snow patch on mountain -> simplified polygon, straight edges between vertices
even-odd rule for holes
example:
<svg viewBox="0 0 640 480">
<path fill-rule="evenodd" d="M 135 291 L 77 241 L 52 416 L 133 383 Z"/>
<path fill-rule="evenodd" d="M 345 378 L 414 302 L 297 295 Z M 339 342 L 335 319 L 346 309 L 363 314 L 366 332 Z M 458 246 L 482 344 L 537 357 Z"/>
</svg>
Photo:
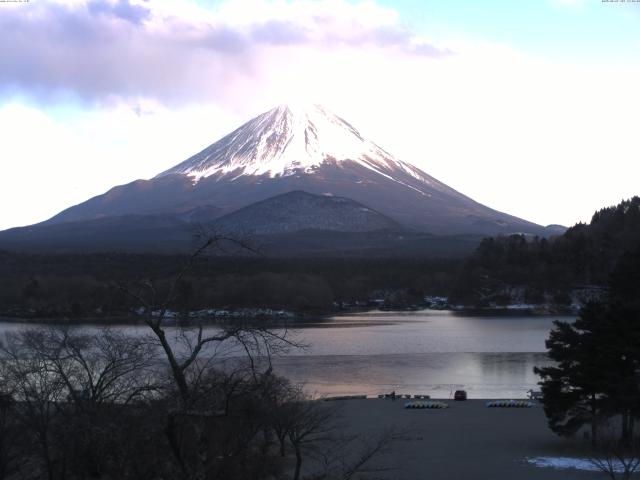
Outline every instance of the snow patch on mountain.
<svg viewBox="0 0 640 480">
<path fill-rule="evenodd" d="M 427 184 L 432 184 L 419 169 L 397 159 L 374 143 L 366 139 L 350 124 L 320 105 L 303 106 L 281 105 L 253 119 L 204 150 L 176 166 L 158 175 L 160 177 L 172 174 L 182 174 L 191 177 L 195 183 L 206 177 L 233 179 L 246 175 L 256 176 L 281 177 L 302 173 L 312 174 L 325 162 L 338 162 L 351 160 L 378 174 L 394 180 L 393 172 L 399 169 Z"/>
</svg>

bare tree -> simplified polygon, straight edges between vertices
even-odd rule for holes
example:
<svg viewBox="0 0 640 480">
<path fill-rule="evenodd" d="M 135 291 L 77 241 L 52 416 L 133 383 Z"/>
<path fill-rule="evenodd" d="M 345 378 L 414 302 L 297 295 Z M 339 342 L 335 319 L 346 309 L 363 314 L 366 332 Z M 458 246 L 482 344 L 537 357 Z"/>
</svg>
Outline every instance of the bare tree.
<svg viewBox="0 0 640 480">
<path fill-rule="evenodd" d="M 392 429 L 382 432 L 369 440 L 359 436 L 339 436 L 327 444 L 320 458 L 323 469 L 317 474 L 307 480 L 350 480 L 359 476 L 391 470 L 386 467 L 372 467 L 370 464 L 373 459 L 381 454 L 397 437 L 399 433 Z"/>
<path fill-rule="evenodd" d="M 289 387 L 282 390 L 281 401 L 270 408 L 272 427 L 279 441 L 279 453 L 283 458 L 286 453 L 286 444 L 291 445 L 295 458 L 292 476 L 293 480 L 350 480 L 361 474 L 386 470 L 382 468 L 371 469 L 370 462 L 376 457 L 395 439 L 397 434 L 394 430 L 385 431 L 378 435 L 368 439 L 358 435 L 346 435 L 342 433 L 341 417 L 339 404 L 330 404 L 326 402 L 310 399 L 297 389 Z"/>
<path fill-rule="evenodd" d="M 4 382 L 0 378 L 0 480 L 4 480 L 10 478 L 19 471 L 22 464 L 22 458 L 18 448 L 18 444 L 22 439 L 21 431 L 15 420 L 15 402 L 12 395 L 4 390 Z"/>
<path fill-rule="evenodd" d="M 35 352 L 22 348 L 19 335 L 10 340 L 3 350 L 2 360 L 3 374 L 9 389 L 15 397 L 16 401 L 14 412 L 17 421 L 24 430 L 28 432 L 33 441 L 42 464 L 42 468 L 49 480 L 53 480 L 64 475 L 59 472 L 63 468 L 63 454 L 54 440 L 54 433 L 58 416 L 60 405 L 66 398 L 68 392 L 65 384 L 59 376 L 51 375 L 48 363 Z"/>
<path fill-rule="evenodd" d="M 154 361 L 155 347 L 143 338 L 129 337 L 118 331 L 104 328 L 96 335 L 85 334 L 78 329 L 57 326 L 24 330 L 7 336 L 7 346 L 2 351 L 1 372 L 16 401 L 12 409 L 15 418 L 38 448 L 36 452 L 49 479 L 70 477 L 96 476 L 121 459 L 115 458 L 127 453 L 123 447 L 126 442 L 119 433 L 124 431 L 119 419 L 128 416 L 131 409 L 126 409 L 134 400 L 142 401 L 152 394 L 156 397 L 159 388 Z M 27 447 L 22 456 L 30 456 L 34 450 Z"/>
<path fill-rule="evenodd" d="M 608 424 L 603 424 L 600 430 L 600 434 L 594 446 L 593 451 L 588 461 L 612 480 L 622 479 L 627 480 L 631 478 L 634 473 L 640 469 L 640 437 L 637 436 L 630 438 L 621 439 L 618 432 Z"/>
<path fill-rule="evenodd" d="M 144 321 L 154 335 L 167 362 L 178 401 L 176 407 L 167 411 L 165 432 L 172 452 L 180 467 L 185 478 L 257 478 L 268 474 L 268 468 L 259 474 L 250 470 L 270 455 L 268 444 L 270 430 L 267 426 L 267 416 L 264 411 L 265 389 L 272 375 L 271 358 L 299 346 L 286 328 L 275 331 L 260 325 L 237 322 L 205 329 L 201 322 L 189 328 L 170 322 L 174 316 L 172 310 L 177 310 L 179 285 L 198 259 L 212 249 L 226 248 L 230 245 L 243 250 L 252 251 L 251 245 L 219 234 L 205 238 L 165 289 L 160 289 L 152 279 L 127 285 L 120 283 L 120 290 L 132 298 L 144 310 Z M 245 362 L 233 365 L 230 372 L 218 354 L 231 349 L 243 356 Z M 254 450 L 260 432 L 263 439 L 259 453 Z"/>
<path fill-rule="evenodd" d="M 304 398 L 303 394 L 300 388 L 283 382 L 278 388 L 271 389 L 272 393 L 268 398 L 270 414 L 270 425 L 278 441 L 279 453 L 283 459 L 286 455 L 286 449 L 289 433 L 300 419 L 298 411 Z"/>
<path fill-rule="evenodd" d="M 185 276 L 193 267 L 197 259 L 212 249 L 223 249 L 226 243 L 247 251 L 255 251 L 248 243 L 222 235 L 206 236 L 201 244 L 189 257 L 181 269 L 172 280 L 166 292 L 161 292 L 150 279 L 138 283 L 137 288 L 121 283 L 119 289 L 135 300 L 144 309 L 144 321 L 156 337 L 168 362 L 171 373 L 181 399 L 183 408 L 188 408 L 193 399 L 188 377 L 189 370 L 196 365 L 199 357 L 208 346 L 221 344 L 228 341 L 243 349 L 251 366 L 255 368 L 255 358 L 265 356 L 268 361 L 268 369 L 271 368 L 270 360 L 272 355 L 284 352 L 291 347 L 301 347 L 291 337 L 287 329 L 277 332 L 261 326 L 240 324 L 228 325 L 211 333 L 205 333 L 202 323 L 195 327 L 195 331 L 180 330 L 180 339 L 184 349 L 180 352 L 168 337 L 166 328 L 170 314 L 170 307 L 176 303 L 178 287 Z"/>
<path fill-rule="evenodd" d="M 293 476 L 293 480 L 299 480 L 301 473 L 303 458 L 303 454 L 305 450 L 314 449 L 319 445 L 329 441 L 335 428 L 334 421 L 337 411 L 335 406 L 317 402 L 300 400 L 302 401 L 290 402 L 286 407 L 286 415 L 289 420 L 288 437 L 295 454 L 295 468 Z"/>
<path fill-rule="evenodd" d="M 96 335 L 89 335 L 65 325 L 26 330 L 10 336 L 10 342 L 21 351 L 39 359 L 47 372 L 58 377 L 64 384 L 67 390 L 68 399 L 73 401 L 79 407 L 88 404 L 92 405 L 105 403 L 126 404 L 139 397 L 160 388 L 155 372 L 156 348 L 147 338 L 129 336 L 120 331 L 105 327 Z"/>
<path fill-rule="evenodd" d="M 365 470 L 369 460 L 383 448 L 385 440 L 366 442 L 338 435 L 335 405 L 309 400 L 299 389 L 273 373 L 272 358 L 299 346 L 285 327 L 274 331 L 262 325 L 237 323 L 205 328 L 201 322 L 190 328 L 171 324 L 179 283 L 208 247 L 216 246 L 222 237 L 210 237 L 189 259 L 164 290 L 150 280 L 119 287 L 145 309 L 144 321 L 150 332 L 148 336 L 129 336 L 118 330 L 105 328 L 91 335 L 72 327 L 32 328 L 10 336 L 6 347 L 0 349 L 0 393 L 10 393 L 5 406 L 0 395 L 0 480 L 9 470 L 2 465 L 15 465 L 5 453 L 4 423 L 6 410 L 26 435 L 19 452 L 32 471 L 27 473 L 52 480 L 98 478 L 146 479 L 177 478 L 187 480 L 216 479 L 253 480 L 282 478 L 288 472 L 296 480 L 303 478 L 303 460 L 314 460 L 305 464 L 308 478 L 349 480 Z M 289 446 L 294 458 L 286 457 Z M 290 472 L 284 467 L 291 460 Z"/>
</svg>

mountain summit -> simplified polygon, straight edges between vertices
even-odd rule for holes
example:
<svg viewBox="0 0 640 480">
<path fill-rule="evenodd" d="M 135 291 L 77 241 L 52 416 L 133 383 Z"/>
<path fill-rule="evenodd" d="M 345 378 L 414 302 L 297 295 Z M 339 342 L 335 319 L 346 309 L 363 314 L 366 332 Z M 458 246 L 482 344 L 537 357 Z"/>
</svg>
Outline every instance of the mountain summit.
<svg viewBox="0 0 640 480">
<path fill-rule="evenodd" d="M 459 234 L 486 235 L 518 233 L 547 234 L 543 227 L 484 206 L 432 177 L 407 161 L 399 160 L 372 141 L 368 140 L 350 123 L 319 105 L 302 106 L 283 105 L 257 116 L 192 157 L 148 180 L 139 180 L 119 186 L 60 213 L 46 222 L 46 226 L 57 225 L 55 232 L 62 240 L 67 223 L 74 222 L 73 231 L 82 231 L 81 223 L 108 230 L 113 225 L 125 225 L 136 233 L 136 223 L 166 233 L 176 221 L 183 226 L 195 222 L 215 227 L 218 219 L 229 229 L 251 230 L 251 219 L 260 220 L 254 231 L 291 233 L 304 227 L 305 231 L 327 229 L 334 232 L 369 232 L 377 225 L 385 225 L 384 231 L 404 231 L 398 238 L 406 238 L 405 233 L 446 235 Z M 26 239 L 26 234 L 38 236 L 37 225 L 11 234 L 13 239 Z M 313 195 L 341 198 L 333 202 L 324 202 Z M 150 230 L 135 235 L 142 245 Z M 357 211 L 368 212 L 369 219 L 357 218 Z M 266 225 L 269 218 L 277 220 L 277 225 Z M 284 208 L 287 201 L 293 203 Z"/>
<path fill-rule="evenodd" d="M 312 174 L 326 162 L 339 162 L 350 160 L 381 175 L 390 170 L 399 169 L 420 178 L 420 172 L 410 165 L 400 161 L 374 143 L 366 139 L 348 122 L 319 105 L 293 105 L 285 104 L 260 115 L 184 162 L 160 174 L 156 178 L 173 174 L 187 175 L 196 181 L 209 177 L 232 180 L 242 175 L 277 177 L 285 177 L 299 173 Z"/>
<path fill-rule="evenodd" d="M 281 105 L 256 117 L 197 154 L 172 168 L 159 174 L 155 179 L 167 179 L 177 175 L 188 179 L 197 191 L 201 187 L 197 184 L 207 179 L 210 189 L 225 190 L 224 185 L 235 185 L 245 198 L 255 201 L 294 190 L 305 190 L 317 194 L 328 194 L 344 196 L 368 204 L 412 228 L 439 233 L 493 233 L 510 229 L 529 232 L 540 227 L 490 210 L 456 191 L 409 163 L 398 159 L 372 141 L 365 138 L 352 124 L 320 105 Z M 465 219 L 458 219 L 463 224 L 475 221 L 474 227 L 447 225 L 455 223 L 442 217 L 459 216 L 464 213 Z M 239 186 L 248 183 L 253 185 L 251 193 Z M 233 204 L 234 209 L 245 205 Z M 223 208 L 228 198 L 222 201 Z"/>
</svg>

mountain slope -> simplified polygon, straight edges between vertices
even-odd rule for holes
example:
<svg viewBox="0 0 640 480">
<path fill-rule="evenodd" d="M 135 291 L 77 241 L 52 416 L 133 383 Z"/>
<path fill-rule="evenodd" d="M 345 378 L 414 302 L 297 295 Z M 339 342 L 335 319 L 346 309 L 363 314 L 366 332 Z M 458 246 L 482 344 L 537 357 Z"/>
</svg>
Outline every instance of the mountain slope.
<svg viewBox="0 0 640 480">
<path fill-rule="evenodd" d="M 94 219 L 106 216 L 129 214 L 172 214 L 185 212 L 201 206 L 211 206 L 217 209 L 215 215 L 225 215 L 255 202 L 292 191 L 301 190 L 318 195 L 329 194 L 357 201 L 407 227 L 438 234 L 491 234 L 520 232 L 545 235 L 544 227 L 491 209 L 478 203 L 440 182 L 409 163 L 397 159 L 374 143 L 366 139 L 349 123 L 319 106 L 300 108 L 281 106 L 259 116 L 187 160 L 149 180 L 140 180 L 118 187 L 62 212 L 47 222 L 54 223 Z"/>
<path fill-rule="evenodd" d="M 386 229 L 400 230 L 404 229 L 396 222 L 361 204 L 342 197 L 312 195 L 301 191 L 293 191 L 258 202 L 218 219 L 212 223 L 214 230 L 235 233 L 245 233 L 255 235 L 290 233 L 306 230 L 318 230 L 342 232 L 366 232 Z"/>
<path fill-rule="evenodd" d="M 195 228 L 175 215 L 139 215 L 129 214 L 74 222 L 44 224 L 26 227 L 19 227 L 0 232 L 0 248 L 16 251 L 34 252 L 77 253 L 117 251 L 161 253 L 168 253 L 180 250 L 184 251 L 193 246 Z"/>
<path fill-rule="evenodd" d="M 235 180 L 243 176 L 276 178 L 307 174 L 318 174 L 323 166 L 348 162 L 355 166 L 362 167 L 408 188 L 420 192 L 419 188 L 403 182 L 401 177 L 408 175 L 435 189 L 453 196 L 465 197 L 413 166 L 397 159 L 374 143 L 366 139 L 350 124 L 321 106 L 317 105 L 306 107 L 284 105 L 260 115 L 191 158 L 160 174 L 155 178 L 160 178 L 176 174 L 188 176 L 196 183 L 203 178 L 214 178 L 218 180 Z"/>
<path fill-rule="evenodd" d="M 200 209 L 185 214 L 127 215 L 105 217 L 93 220 L 46 224 L 16 228 L 0 232 L 0 249 L 26 252 L 83 253 L 121 251 L 139 253 L 183 253 L 191 251 L 198 243 L 197 234 L 202 230 L 243 239 L 253 248 L 268 256 L 291 257 L 365 257 L 382 256 L 457 257 L 470 253 L 481 240 L 480 236 L 437 236 L 405 229 L 392 220 L 359 203 L 344 198 L 313 195 L 297 191 L 274 197 L 248 206 L 213 222 L 198 222 Z M 241 255 L 249 253 L 236 245 L 224 243 L 226 254 Z M 211 211 L 204 209 L 205 218 Z"/>
</svg>

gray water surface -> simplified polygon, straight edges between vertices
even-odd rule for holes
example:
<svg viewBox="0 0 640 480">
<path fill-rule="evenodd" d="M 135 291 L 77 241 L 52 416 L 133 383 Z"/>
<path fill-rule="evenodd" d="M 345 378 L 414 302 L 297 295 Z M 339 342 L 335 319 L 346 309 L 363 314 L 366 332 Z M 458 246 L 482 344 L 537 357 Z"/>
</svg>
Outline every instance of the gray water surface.
<svg viewBox="0 0 640 480">
<path fill-rule="evenodd" d="M 408 394 L 428 394 L 435 398 L 449 398 L 456 389 L 466 389 L 470 398 L 524 398 L 528 389 L 537 389 L 538 378 L 533 372 L 533 366 L 548 365 L 545 344 L 554 319 L 572 321 L 573 317 L 517 315 L 469 315 L 444 311 L 421 311 L 417 312 L 372 312 L 338 316 L 320 325 L 298 330 L 299 338 L 311 345 L 307 352 L 300 352 L 275 360 L 276 369 L 294 381 L 304 383 L 307 391 L 317 395 L 379 394 L 393 391 Z"/>
<path fill-rule="evenodd" d="M 371 312 L 343 315 L 297 325 L 291 333 L 298 342 L 307 344 L 308 348 L 296 350 L 274 360 L 275 372 L 286 376 L 296 383 L 301 383 L 309 394 L 321 396 L 356 394 L 374 395 L 384 393 L 428 394 L 435 398 L 448 398 L 455 389 L 466 389 L 470 398 L 523 398 L 529 388 L 537 389 L 537 379 L 532 367 L 548 364 L 544 343 L 555 319 L 572 322 L 573 317 L 514 315 L 471 315 L 445 311 L 426 311 L 413 312 Z M 140 325 L 117 325 L 131 335 L 145 335 L 148 328 Z M 24 328 L 26 324 L 12 323 L 0 323 L 0 334 Z M 98 326 L 79 326 L 88 333 L 100 331 Z M 216 326 L 208 326 L 207 330 L 217 330 Z"/>
</svg>

